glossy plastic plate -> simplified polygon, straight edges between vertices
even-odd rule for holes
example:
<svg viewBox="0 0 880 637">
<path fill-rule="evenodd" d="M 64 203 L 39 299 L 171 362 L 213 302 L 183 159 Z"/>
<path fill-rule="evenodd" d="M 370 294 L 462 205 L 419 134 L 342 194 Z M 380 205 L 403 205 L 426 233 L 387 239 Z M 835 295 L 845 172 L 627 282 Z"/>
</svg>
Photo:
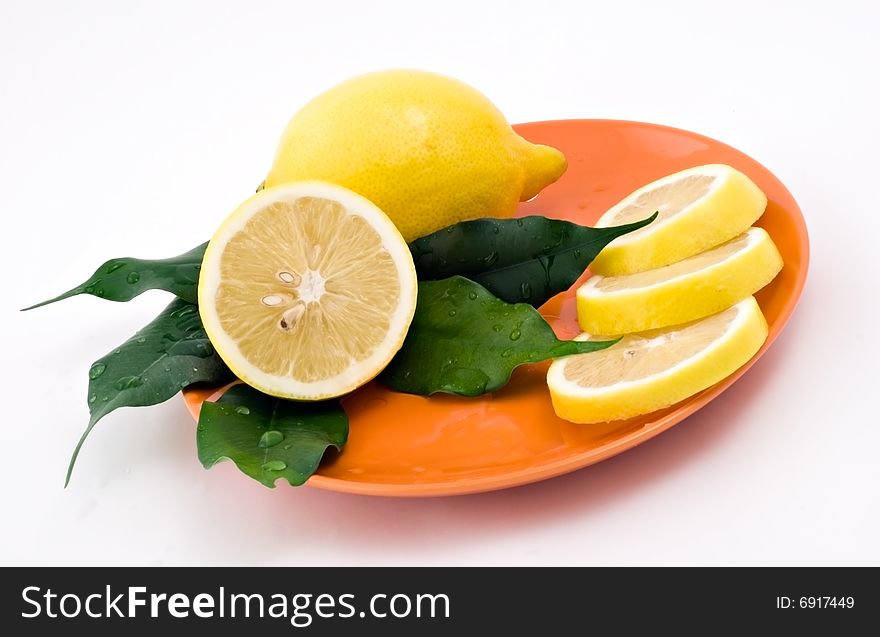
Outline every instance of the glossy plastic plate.
<svg viewBox="0 0 880 637">
<path fill-rule="evenodd" d="M 335 491 L 381 496 L 434 496 L 472 493 L 512 487 L 557 476 L 609 458 L 661 433 L 707 404 L 732 384 L 770 347 L 792 314 L 804 284 L 808 262 L 808 237 L 802 214 L 788 189 L 767 169 L 735 148 L 694 133 L 652 124 L 610 120 L 567 120 L 520 124 L 514 128 L 529 140 L 558 147 L 568 158 L 569 168 L 560 180 L 518 209 L 518 215 L 539 214 L 592 225 L 606 209 L 641 185 L 678 170 L 706 163 L 728 163 L 750 176 L 767 193 L 769 204 L 758 224 L 766 229 L 780 249 L 785 265 L 778 277 L 756 296 L 770 326 L 768 342 L 750 362 L 726 380 L 670 408 L 633 419 L 598 425 L 575 425 L 554 416 L 545 380 L 546 364 L 519 368 L 507 388 L 479 399 L 439 395 L 429 398 L 394 393 L 373 382 L 343 400 L 350 421 L 350 436 L 343 453 L 328 458 L 307 485 Z M 574 294 L 580 282 L 540 308 L 561 338 L 578 335 Z M 202 401 L 216 393 L 216 389 L 187 390 L 184 396 L 192 415 L 197 416 Z"/>
</svg>

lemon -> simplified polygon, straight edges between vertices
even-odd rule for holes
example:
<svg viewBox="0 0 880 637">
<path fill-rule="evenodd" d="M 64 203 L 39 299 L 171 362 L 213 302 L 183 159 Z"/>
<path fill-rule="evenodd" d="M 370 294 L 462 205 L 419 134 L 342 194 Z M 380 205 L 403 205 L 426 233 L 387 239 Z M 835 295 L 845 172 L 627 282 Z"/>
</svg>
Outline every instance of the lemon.
<svg viewBox="0 0 880 637">
<path fill-rule="evenodd" d="M 510 217 L 520 201 L 529 199 L 561 176 L 567 166 L 564 155 L 554 148 L 530 143 L 514 132 L 500 111 L 481 93 L 460 81 L 429 72 L 410 70 L 389 70 L 355 77 L 320 94 L 294 115 L 283 134 L 265 184 L 269 186 L 304 179 L 319 179 L 343 185 L 371 200 L 390 217 L 408 242 L 459 221 L 484 216 Z"/>
<path fill-rule="evenodd" d="M 750 296 L 722 312 L 687 324 L 625 336 L 618 343 L 601 351 L 558 359 L 551 364 L 547 378 L 554 410 L 559 417 L 578 423 L 594 423 L 630 418 L 670 406 L 715 384 L 741 367 L 760 349 L 768 334 L 767 323 L 754 297 Z M 591 337 L 585 334 L 577 338 L 583 340 Z"/>
<path fill-rule="evenodd" d="M 691 168 L 665 177 L 641 187 L 606 212 L 597 223 L 597 228 L 624 224 L 644 218 L 659 210 L 658 218 L 650 225 L 616 239 L 603 249 L 590 266 L 591 271 L 606 276 L 630 274 L 659 267 L 682 260 L 725 242 L 745 232 L 762 214 L 767 204 L 766 196 L 746 175 L 728 165 L 712 164 Z"/>
<path fill-rule="evenodd" d="M 765 230 L 755 227 L 720 246 L 670 265 L 634 274 L 608 277 L 593 275 L 577 292 L 578 320 L 583 331 L 595 335 L 616 335 L 665 327 L 698 319 L 720 311 L 767 285 L 781 270 L 783 263 L 777 248 Z"/>
<path fill-rule="evenodd" d="M 378 375 L 401 346 L 415 311 L 417 288 L 415 269 L 407 244 L 389 218 L 367 199 L 336 185 L 311 180 L 266 189 L 251 197 L 226 219 L 209 242 L 202 265 L 198 293 L 199 309 L 207 334 L 219 355 L 239 378 L 267 394 L 291 399 L 314 400 L 343 395 Z"/>
</svg>

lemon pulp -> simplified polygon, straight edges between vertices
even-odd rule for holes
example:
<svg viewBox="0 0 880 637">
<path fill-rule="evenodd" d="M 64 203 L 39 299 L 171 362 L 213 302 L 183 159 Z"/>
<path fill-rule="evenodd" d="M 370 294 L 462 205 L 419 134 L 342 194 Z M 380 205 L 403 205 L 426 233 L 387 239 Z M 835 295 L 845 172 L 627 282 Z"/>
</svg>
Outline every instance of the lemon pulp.
<svg viewBox="0 0 880 637">
<path fill-rule="evenodd" d="M 242 380 L 270 394 L 303 399 L 314 399 L 344 394 L 378 374 L 401 344 L 415 308 L 416 286 L 412 260 L 405 242 L 385 215 L 365 199 L 340 187 L 319 182 L 307 182 L 263 190 L 229 217 L 208 246 L 199 287 L 200 307 L 207 332 L 219 354 Z"/>
</svg>

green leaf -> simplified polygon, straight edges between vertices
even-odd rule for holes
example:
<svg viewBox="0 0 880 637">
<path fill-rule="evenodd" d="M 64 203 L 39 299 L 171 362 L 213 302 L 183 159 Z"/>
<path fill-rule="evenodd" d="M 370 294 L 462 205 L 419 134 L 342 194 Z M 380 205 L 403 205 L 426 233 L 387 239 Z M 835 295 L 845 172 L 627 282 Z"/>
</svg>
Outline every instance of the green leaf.
<svg viewBox="0 0 880 637">
<path fill-rule="evenodd" d="M 231 388 L 215 403 L 206 402 L 202 405 L 197 431 L 198 458 L 206 469 L 225 459 L 231 459 L 242 472 L 270 488 L 274 488 L 276 480 L 284 477 L 292 487 L 302 485 L 317 469 L 327 448 L 332 446 L 341 451 L 348 437 L 348 420 L 338 400 L 315 402 L 296 402 L 268 396 L 246 385 L 236 385 Z"/>
<path fill-rule="evenodd" d="M 420 281 L 444 279 L 457 274 L 479 283 L 501 300 L 512 303 L 525 302 L 537 308 L 556 294 L 568 289 L 606 245 L 614 239 L 644 226 L 656 219 L 655 213 L 651 217 L 634 223 L 608 228 L 595 228 L 538 216 L 515 219 L 479 219 L 459 223 L 412 242 L 410 246 Z"/>
<path fill-rule="evenodd" d="M 403 346 L 380 377 L 383 383 L 396 391 L 424 395 L 442 392 L 470 396 L 474 396 L 499 389 L 507 383 L 514 368 L 522 364 L 539 362 L 550 358 L 604 349 L 618 341 L 564 341 L 557 339 L 552 329 L 533 307 L 525 303 L 509 304 L 495 297 L 479 284 L 459 276 L 443 280 L 419 283 L 418 300 L 414 318 Z"/>
<path fill-rule="evenodd" d="M 23 312 L 81 294 L 88 294 L 108 300 L 121 302 L 128 301 L 146 291 L 153 289 L 165 290 L 191 303 L 197 302 L 197 292 L 199 273 L 207 242 L 183 254 L 171 258 L 158 260 L 148 260 L 129 258 L 112 259 L 102 264 L 87 281 L 58 296 L 23 309 Z"/>
<path fill-rule="evenodd" d="M 88 402 L 91 418 L 72 455 L 65 484 L 69 482 L 76 459 L 85 440 L 97 422 L 104 416 L 120 407 L 154 405 L 169 399 L 185 387 L 198 382 L 222 383 L 231 380 L 233 376 L 212 346 L 202 325 L 196 305 L 177 298 L 154 320 L 118 348 L 93 363 L 89 372 Z"/>
</svg>

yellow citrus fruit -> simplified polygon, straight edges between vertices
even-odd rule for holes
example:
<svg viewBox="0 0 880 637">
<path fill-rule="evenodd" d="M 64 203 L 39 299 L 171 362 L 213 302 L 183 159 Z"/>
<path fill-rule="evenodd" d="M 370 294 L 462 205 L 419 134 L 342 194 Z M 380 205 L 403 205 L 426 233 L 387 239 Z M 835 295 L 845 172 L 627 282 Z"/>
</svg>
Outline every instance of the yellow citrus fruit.
<svg viewBox="0 0 880 637">
<path fill-rule="evenodd" d="M 746 175 L 728 165 L 712 164 L 691 168 L 662 178 L 638 189 L 606 212 L 597 222 L 596 227 L 606 227 L 637 221 L 659 211 L 658 218 L 647 226 L 616 239 L 603 249 L 590 266 L 591 271 L 606 276 L 612 276 L 636 273 L 674 263 L 719 245 L 745 232 L 763 213 L 767 203 L 766 196 Z"/>
<path fill-rule="evenodd" d="M 783 263 L 777 247 L 764 229 L 753 227 L 743 234 L 717 247 L 670 265 L 634 274 L 606 277 L 594 275 L 576 292 L 579 323 L 583 331 L 595 335 L 615 335 L 649 330 L 692 321 L 720 311 L 767 285 L 781 270 Z"/>
<path fill-rule="evenodd" d="M 548 384 L 554 409 L 559 417 L 578 423 L 594 423 L 630 418 L 670 406 L 711 386 L 728 376 L 751 359 L 767 338 L 768 326 L 754 297 L 750 296 L 722 312 L 687 324 L 625 336 L 615 345 L 597 352 L 561 358 L 553 362 L 548 372 Z M 578 340 L 592 338 L 584 333 Z"/>
<path fill-rule="evenodd" d="M 567 166 L 564 155 L 554 148 L 530 143 L 514 132 L 500 111 L 484 95 L 460 81 L 437 74 L 412 70 L 391 70 L 362 75 L 339 84 L 313 99 L 294 115 L 283 134 L 265 184 L 270 186 L 303 179 L 318 179 L 342 185 L 370 199 L 390 217 L 408 242 L 462 220 L 486 216 L 505 217 L 512 215 L 518 202 L 532 197 L 562 174 Z"/>
<path fill-rule="evenodd" d="M 265 189 L 245 202 L 223 222 L 208 245 L 202 266 L 198 294 L 200 314 L 208 335 L 219 355 L 241 380 L 270 395 L 299 400 L 318 400 L 346 394 L 379 374 L 401 346 L 415 311 L 417 283 L 411 254 L 402 236 L 384 213 L 364 197 L 336 185 L 311 180 Z"/>
</svg>

